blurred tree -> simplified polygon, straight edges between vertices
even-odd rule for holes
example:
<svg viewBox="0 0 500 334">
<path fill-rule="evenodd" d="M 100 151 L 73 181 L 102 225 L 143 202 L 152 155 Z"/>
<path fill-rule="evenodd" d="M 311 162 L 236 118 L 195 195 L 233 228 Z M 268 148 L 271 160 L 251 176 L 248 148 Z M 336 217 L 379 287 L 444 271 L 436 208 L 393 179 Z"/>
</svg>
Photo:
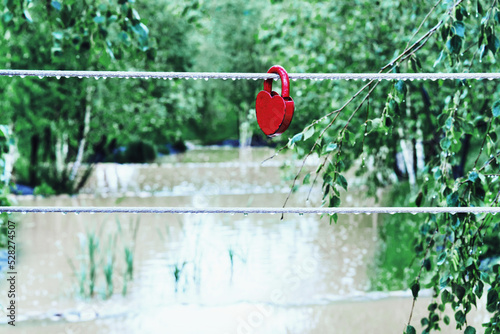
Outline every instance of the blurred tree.
<svg viewBox="0 0 500 334">
<path fill-rule="evenodd" d="M 259 26 L 262 22 L 262 15 L 266 2 L 261 0 L 251 2 L 240 0 L 235 1 L 195 2 L 184 11 L 183 15 L 192 21 L 197 27 L 195 40 L 199 46 L 199 53 L 195 60 L 195 64 L 193 68 L 197 71 L 216 72 L 237 72 L 250 73 L 261 72 L 267 67 L 263 63 L 258 53 L 258 43 L 257 39 Z M 189 123 L 191 138 L 199 139 L 203 142 L 211 144 L 227 139 L 239 139 L 240 127 L 247 119 L 247 115 L 252 112 L 257 89 L 263 84 L 248 80 L 225 81 L 221 80 L 212 80 L 208 82 L 200 82 L 194 85 L 199 103 L 196 114 Z"/>
<path fill-rule="evenodd" d="M 136 80 L 132 81 L 110 80 L 106 84 L 88 79 L 81 80 L 74 78 L 2 78 L 1 101 L 3 115 L 1 123 L 12 122 L 21 155 L 16 165 L 16 181 L 35 187 L 45 182 L 57 192 L 77 192 L 91 169 L 78 173 L 83 159 L 101 159 L 118 147 L 140 139 L 153 143 L 160 143 L 180 137 L 177 126 L 184 116 L 169 117 L 167 110 L 173 110 L 178 98 L 164 95 L 165 90 L 179 91 L 183 88 L 169 82 L 154 85 L 147 81 Z M 3 8 L 0 32 L 5 41 L 1 46 L 0 62 L 4 68 L 35 69 L 112 70 L 139 67 L 155 70 L 185 70 L 191 62 L 191 50 L 181 37 L 188 32 L 184 23 L 159 9 L 160 4 L 148 7 L 152 25 L 157 29 L 152 39 L 132 1 L 117 1 L 90 2 L 80 1 L 51 2 L 41 1 L 7 2 Z M 154 63 L 157 56 L 167 63 Z M 124 117 L 123 112 L 131 115 Z"/>
</svg>

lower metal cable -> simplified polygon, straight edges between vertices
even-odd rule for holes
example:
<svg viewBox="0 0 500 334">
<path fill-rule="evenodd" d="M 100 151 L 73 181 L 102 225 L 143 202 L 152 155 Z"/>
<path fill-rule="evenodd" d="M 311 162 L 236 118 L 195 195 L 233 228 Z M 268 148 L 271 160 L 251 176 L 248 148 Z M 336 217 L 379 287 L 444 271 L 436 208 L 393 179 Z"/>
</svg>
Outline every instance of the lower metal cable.
<svg viewBox="0 0 500 334">
<path fill-rule="evenodd" d="M 493 214 L 500 213 L 500 207 L 353 207 L 331 208 L 306 208 L 300 207 L 296 208 L 250 207 L 214 207 L 204 208 L 182 207 L 61 207 L 39 206 L 1 206 L 0 212 L 10 213 L 107 213 L 168 214 L 373 214 L 379 213 L 398 214 L 408 214 L 429 213 L 433 214 L 446 213 L 454 214 L 465 213 L 471 213 L 475 214 L 484 213 L 489 213 Z"/>
</svg>

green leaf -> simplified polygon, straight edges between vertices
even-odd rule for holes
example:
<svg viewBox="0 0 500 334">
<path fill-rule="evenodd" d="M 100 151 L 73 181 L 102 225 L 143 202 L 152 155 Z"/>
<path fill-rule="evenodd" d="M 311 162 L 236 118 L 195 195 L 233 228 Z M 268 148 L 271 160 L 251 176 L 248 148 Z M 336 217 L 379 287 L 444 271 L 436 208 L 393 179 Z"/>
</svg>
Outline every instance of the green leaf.
<svg viewBox="0 0 500 334">
<path fill-rule="evenodd" d="M 313 136 L 315 132 L 315 130 L 313 126 L 310 127 L 305 131 L 304 136 L 304 140 L 306 140 Z"/>
<path fill-rule="evenodd" d="M 332 214 L 330 216 L 330 226 L 332 223 L 332 221 L 336 223 L 335 224 L 337 223 L 338 219 L 338 214 L 336 213 Z"/>
<path fill-rule="evenodd" d="M 476 333 L 476 329 L 474 327 L 470 326 L 469 326 L 465 329 L 464 334 L 474 334 Z"/>
<path fill-rule="evenodd" d="M 448 315 L 445 315 L 443 318 L 443 322 L 447 325 L 451 324 L 450 323 L 450 319 Z"/>
<path fill-rule="evenodd" d="M 60 31 L 56 31 L 52 33 L 52 36 L 57 40 L 62 40 L 64 36 L 64 33 Z"/>
<path fill-rule="evenodd" d="M 13 17 L 13 14 L 9 12 L 7 12 L 3 14 L 2 18 L 5 23 L 7 23 L 11 21 Z"/>
<path fill-rule="evenodd" d="M 499 298 L 497 291 L 492 288 L 489 289 L 487 296 L 487 308 L 488 312 L 494 312 L 497 310 L 497 306 Z"/>
<path fill-rule="evenodd" d="M 58 1 L 51 1 L 51 6 L 58 11 L 62 10 L 61 9 L 61 3 Z"/>
<path fill-rule="evenodd" d="M 23 15 L 28 22 L 32 23 L 33 21 L 33 20 L 30 14 L 27 10 L 24 10 L 23 13 Z"/>
<path fill-rule="evenodd" d="M 458 197 L 459 199 L 458 193 L 454 192 L 450 194 L 446 197 L 447 206 L 452 207 L 456 207 L 458 203 Z"/>
<path fill-rule="evenodd" d="M 292 138 L 290 141 L 291 144 L 295 144 L 296 142 L 301 141 L 303 136 L 305 135 L 301 132 L 302 133 L 298 133 L 294 136 Z"/>
<path fill-rule="evenodd" d="M 464 312 L 461 310 L 460 310 L 455 313 L 455 319 L 457 322 L 457 324 L 462 325 L 465 323 L 466 319 Z"/>
<path fill-rule="evenodd" d="M 98 24 L 101 24 L 105 22 L 105 17 L 103 16 L 98 16 L 94 17 L 93 21 Z"/>
<path fill-rule="evenodd" d="M 302 140 L 303 136 L 303 133 L 299 133 L 297 134 L 291 138 L 288 144 L 288 147 L 293 148 L 295 143 L 301 140 Z"/>
<path fill-rule="evenodd" d="M 469 173 L 468 180 L 472 182 L 475 182 L 478 178 L 478 173 L 475 171 L 471 171 L 473 172 Z"/>
<path fill-rule="evenodd" d="M 443 304 L 445 304 L 453 301 L 453 297 L 448 290 L 443 290 L 441 293 L 441 300 Z"/>
<path fill-rule="evenodd" d="M 454 33 L 454 34 L 463 38 L 465 33 L 465 25 L 463 22 L 459 21 L 455 21 L 452 26 L 452 30 Z"/>
<path fill-rule="evenodd" d="M 337 177 L 337 184 L 338 184 L 347 191 L 348 183 L 344 176 L 340 174 L 338 174 Z"/>
<path fill-rule="evenodd" d="M 457 35 L 454 35 L 454 36 L 450 38 L 446 44 L 447 47 L 451 54 L 459 54 L 462 46 L 462 38 Z"/>
<path fill-rule="evenodd" d="M 492 34 L 487 36 L 488 43 L 487 47 L 491 50 L 493 54 L 496 54 L 496 52 L 500 47 L 500 40 L 494 35 Z"/>
<path fill-rule="evenodd" d="M 494 102 L 492 109 L 493 113 L 494 118 L 495 117 L 499 117 L 500 115 L 500 100 L 496 100 L 498 101 Z"/>
<path fill-rule="evenodd" d="M 396 91 L 404 96 L 406 94 L 407 90 L 406 84 L 402 80 L 398 80 L 395 84 Z"/>
<path fill-rule="evenodd" d="M 418 281 L 414 281 L 411 287 L 412 294 L 415 299 L 416 297 L 417 299 L 418 295 L 420 289 L 420 285 Z"/>
<path fill-rule="evenodd" d="M 119 37 L 122 42 L 123 43 L 128 46 L 129 44 L 130 46 L 130 38 L 128 34 L 126 32 L 122 31 L 119 33 Z"/>
<path fill-rule="evenodd" d="M 480 56 L 479 60 L 481 63 L 483 58 L 487 53 L 488 49 L 485 44 L 482 44 L 479 50 L 480 50 L 479 52 Z"/>
<path fill-rule="evenodd" d="M 452 290 L 457 297 L 459 301 L 461 301 L 465 295 L 466 291 L 464 287 L 462 285 L 454 283 L 452 283 Z"/>
<path fill-rule="evenodd" d="M 446 151 L 447 150 L 451 147 L 451 140 L 447 137 L 443 137 L 445 138 L 441 139 L 440 144 L 441 148 Z"/>
<path fill-rule="evenodd" d="M 478 284 L 477 284 L 475 289 L 475 293 L 478 298 L 481 298 L 483 294 L 484 287 L 484 283 L 480 280 L 478 280 Z"/>
<path fill-rule="evenodd" d="M 433 302 L 435 303 L 431 303 L 428 307 L 428 311 L 432 312 L 436 310 L 438 306 L 437 303 Z"/>
<path fill-rule="evenodd" d="M 311 177 L 310 173 L 307 173 L 304 178 L 303 180 L 303 184 L 305 185 L 310 183 L 310 175 Z"/>
<path fill-rule="evenodd" d="M 330 201 L 329 206 L 332 207 L 339 207 L 341 203 L 340 197 L 333 195 L 330 197 Z"/>
<path fill-rule="evenodd" d="M 406 330 L 405 334 L 416 334 L 416 330 L 413 326 L 409 325 L 408 325 L 406 329 Z"/>
<path fill-rule="evenodd" d="M 450 130 L 453 126 L 454 122 L 454 118 L 453 117 L 449 117 L 446 121 L 444 126 L 446 130 Z"/>
<path fill-rule="evenodd" d="M 445 251 L 441 252 L 438 256 L 437 261 L 437 265 L 439 266 L 443 264 L 446 260 L 447 256 L 447 252 Z"/>
<path fill-rule="evenodd" d="M 490 132 L 488 135 L 493 142 L 496 142 L 497 140 L 497 136 L 496 132 Z"/>
<path fill-rule="evenodd" d="M 329 143 L 325 149 L 325 153 L 333 151 L 333 150 L 337 149 L 338 145 L 335 143 Z"/>
<path fill-rule="evenodd" d="M 477 0 L 477 13 L 481 15 L 483 14 L 483 8 L 480 2 L 480 0 Z"/>
<path fill-rule="evenodd" d="M 441 52 L 437 60 L 434 62 L 433 67 L 436 67 L 441 61 L 444 55 L 444 50 L 442 51 Z"/>
</svg>

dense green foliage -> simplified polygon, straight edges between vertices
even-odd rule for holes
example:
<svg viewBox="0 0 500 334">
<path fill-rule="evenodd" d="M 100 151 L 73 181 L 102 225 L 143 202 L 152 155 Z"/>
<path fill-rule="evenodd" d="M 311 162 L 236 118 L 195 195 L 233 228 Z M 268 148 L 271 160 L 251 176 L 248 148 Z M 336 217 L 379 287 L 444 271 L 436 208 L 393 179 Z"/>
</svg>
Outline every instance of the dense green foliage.
<svg viewBox="0 0 500 334">
<path fill-rule="evenodd" d="M 4 1 L 1 24 L 0 67 L 30 69 L 136 69 L 158 71 L 209 71 L 262 72 L 277 62 L 292 72 L 498 72 L 496 55 L 500 46 L 498 32 L 500 14 L 496 0 L 438 0 L 414 1 L 404 0 L 319 2 L 315 1 L 226 1 L 211 3 L 202 1 L 144 2 L 102 0 L 89 4 L 85 1 L 44 2 L 40 1 Z M 500 192 L 498 135 L 500 127 L 500 95 L 498 81 L 408 81 L 404 82 L 316 81 L 299 80 L 291 83 L 291 94 L 296 102 L 296 115 L 286 135 L 274 141 L 293 149 L 299 157 L 320 156 L 322 163 L 313 171 L 300 170 L 293 183 L 313 184 L 320 179 L 324 193 L 324 206 L 340 206 L 340 192 L 347 189 L 349 182 L 343 174 L 354 168 L 371 196 L 387 185 L 409 184 L 409 191 L 401 192 L 402 202 L 417 206 L 498 206 Z M 122 148 L 133 147 L 162 152 L 165 144 L 189 139 L 207 143 L 239 138 L 243 128 L 264 140 L 252 119 L 254 98 L 263 83 L 252 81 L 227 81 L 99 80 L 16 78 L 0 78 L 1 124 L 12 124 L 20 156 L 15 167 L 15 181 L 58 192 L 76 192 L 85 178 L 85 172 L 74 173 L 80 162 L 119 160 L 115 155 Z M 422 219 L 412 219 L 419 231 L 413 248 L 419 268 L 411 287 L 416 299 L 421 286 L 435 289 L 435 298 L 421 324 L 427 333 L 451 321 L 443 312 L 450 303 L 457 328 L 475 332 L 467 323 L 467 314 L 484 294 L 491 319 L 485 326 L 486 333 L 500 332 L 500 271 L 495 244 L 500 232 L 500 218 L 491 215 L 431 214 Z M 130 154 L 128 160 L 147 159 L 151 154 Z M 409 322 L 407 332 L 413 334 L 414 328 Z"/>
</svg>

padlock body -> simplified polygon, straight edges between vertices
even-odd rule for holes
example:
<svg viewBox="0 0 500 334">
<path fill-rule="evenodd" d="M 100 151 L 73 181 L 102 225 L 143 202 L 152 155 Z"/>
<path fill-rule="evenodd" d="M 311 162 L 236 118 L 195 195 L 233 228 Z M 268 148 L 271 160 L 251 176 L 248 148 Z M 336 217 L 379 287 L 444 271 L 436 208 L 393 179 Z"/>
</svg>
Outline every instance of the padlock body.
<svg viewBox="0 0 500 334">
<path fill-rule="evenodd" d="M 270 93 L 264 90 L 257 95 L 256 104 L 256 115 L 259 126 L 266 135 L 270 137 L 276 136 L 282 134 L 287 129 L 291 122 L 294 110 L 294 101 L 289 97 L 284 98 L 274 91 Z"/>
</svg>

